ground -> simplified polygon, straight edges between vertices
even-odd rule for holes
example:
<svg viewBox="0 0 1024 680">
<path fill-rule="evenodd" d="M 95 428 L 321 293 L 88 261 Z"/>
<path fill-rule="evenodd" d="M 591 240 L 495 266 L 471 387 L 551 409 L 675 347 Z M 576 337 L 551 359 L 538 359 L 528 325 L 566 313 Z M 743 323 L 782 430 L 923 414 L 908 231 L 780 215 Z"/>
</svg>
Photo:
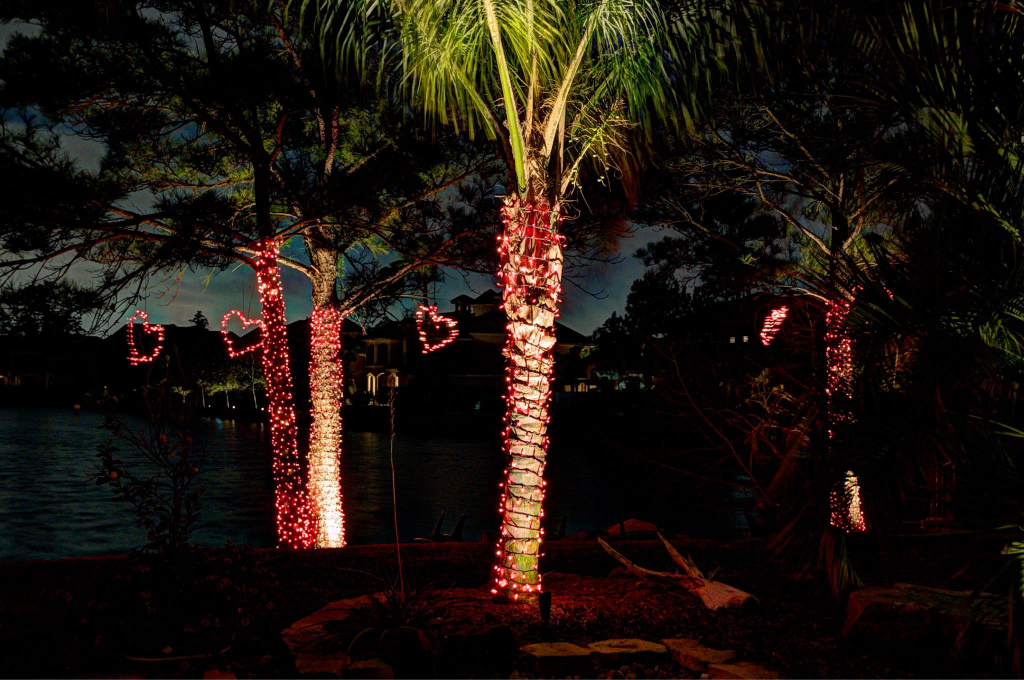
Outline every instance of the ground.
<svg viewBox="0 0 1024 680">
<path fill-rule="evenodd" d="M 213 669 L 243 676 L 296 676 L 294 660 L 281 639 L 281 630 L 333 601 L 382 591 L 395 574 L 394 546 L 365 546 L 334 550 L 294 552 L 239 549 L 198 550 L 173 560 L 144 555 L 0 564 L 0 667 L 10 676 L 112 675 L 201 676 Z M 483 590 L 465 606 L 449 610 L 430 630 L 439 640 L 504 623 L 513 630 L 518 645 L 561 640 L 583 645 L 608 638 L 691 638 L 710 648 L 736 650 L 739 657 L 788 677 L 974 677 L 986 675 L 988 659 L 951 660 L 947 641 L 886 646 L 840 636 L 845 612 L 814 580 L 792 580 L 791 570 L 773 558 L 762 541 L 675 541 L 677 547 L 706 571 L 718 568 L 715 578 L 756 595 L 760 604 L 750 609 L 710 612 L 694 597 L 628 576 L 590 538 L 548 542 L 543 563 L 546 589 L 552 593 L 551 621 L 542 622 L 538 606 L 492 604 Z M 402 545 L 406 587 L 419 590 L 478 589 L 487 581 L 494 547 L 480 542 Z M 669 558 L 658 541 L 619 539 L 616 548 L 645 567 L 671 569 Z M 626 669 L 619 674 L 664 675 L 666 669 Z"/>
</svg>

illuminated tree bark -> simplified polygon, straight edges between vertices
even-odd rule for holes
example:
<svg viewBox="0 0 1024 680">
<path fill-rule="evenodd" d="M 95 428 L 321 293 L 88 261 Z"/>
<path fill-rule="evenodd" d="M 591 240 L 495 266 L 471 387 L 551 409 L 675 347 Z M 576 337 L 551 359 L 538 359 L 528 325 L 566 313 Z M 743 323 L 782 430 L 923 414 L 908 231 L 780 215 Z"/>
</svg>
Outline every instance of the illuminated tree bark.
<svg viewBox="0 0 1024 680">
<path fill-rule="evenodd" d="M 538 565 L 543 534 L 541 524 L 546 483 L 544 477 L 548 445 L 547 430 L 551 397 L 550 381 L 553 368 L 553 351 L 562 272 L 562 237 L 558 236 L 559 208 L 545 203 L 531 204 L 513 196 L 507 199 L 502 212 L 504 231 L 500 247 L 502 258 L 501 279 L 508 334 L 505 350 L 507 360 L 506 377 L 508 388 L 504 438 L 508 461 L 500 509 L 503 517 L 491 592 L 518 601 L 533 598 L 542 589 Z"/>
<path fill-rule="evenodd" d="M 273 240 L 262 243 L 256 259 L 256 272 L 262 307 L 262 364 L 267 386 L 269 423 L 273 456 L 272 468 L 275 485 L 275 499 L 278 545 L 294 548 L 308 548 L 313 546 L 316 534 L 316 521 L 306 489 L 297 443 L 297 430 L 292 387 L 284 301 L 277 258 L 279 247 Z"/>
<path fill-rule="evenodd" d="M 854 422 L 853 405 L 853 395 L 854 367 L 852 357 L 852 343 L 846 323 L 853 299 L 859 291 L 859 286 L 853 290 L 848 298 L 830 301 L 826 316 L 825 339 L 826 379 L 825 387 L 828 423 L 828 443 L 830 457 L 834 457 L 833 447 L 835 439 L 844 435 L 848 427 Z M 848 533 L 866 531 L 867 527 L 861 504 L 859 481 L 853 471 L 841 469 L 842 477 L 830 492 L 830 522 L 832 526 Z"/>
<path fill-rule="evenodd" d="M 343 398 L 343 371 L 340 340 L 342 317 L 338 309 L 335 291 L 336 270 L 334 254 L 312 249 L 310 253 L 315 274 L 313 296 L 314 307 L 311 322 L 310 391 L 313 409 L 310 437 L 309 468 L 310 495 L 317 518 L 316 546 L 320 548 L 343 547 L 345 543 L 345 530 L 342 497 L 340 463 L 342 447 L 342 423 L 340 410 Z"/>
</svg>

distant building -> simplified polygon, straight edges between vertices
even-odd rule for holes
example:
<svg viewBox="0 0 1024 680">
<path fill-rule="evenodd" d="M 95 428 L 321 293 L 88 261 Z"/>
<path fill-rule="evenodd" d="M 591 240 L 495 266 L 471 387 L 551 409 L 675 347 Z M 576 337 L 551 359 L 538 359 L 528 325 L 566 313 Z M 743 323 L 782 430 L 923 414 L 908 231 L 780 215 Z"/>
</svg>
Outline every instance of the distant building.
<svg viewBox="0 0 1024 680">
<path fill-rule="evenodd" d="M 399 385 L 411 387 L 429 401 L 431 406 L 445 410 L 475 410 L 500 406 L 504 392 L 506 363 L 502 353 L 506 340 L 506 317 L 501 307 L 501 296 L 492 288 L 475 297 L 460 295 L 452 300 L 453 309 L 439 313 L 457 319 L 458 335 L 454 342 L 429 354 L 423 354 L 415 319 L 406 319 L 388 322 L 372 330 L 355 345 L 350 345 L 350 363 L 346 381 L 350 395 L 366 395 L 356 399 L 384 402 L 388 374 L 397 374 Z M 585 359 L 586 349 L 592 346 L 587 337 L 561 323 L 556 322 L 554 390 L 558 393 L 587 391 L 590 366 Z"/>
</svg>

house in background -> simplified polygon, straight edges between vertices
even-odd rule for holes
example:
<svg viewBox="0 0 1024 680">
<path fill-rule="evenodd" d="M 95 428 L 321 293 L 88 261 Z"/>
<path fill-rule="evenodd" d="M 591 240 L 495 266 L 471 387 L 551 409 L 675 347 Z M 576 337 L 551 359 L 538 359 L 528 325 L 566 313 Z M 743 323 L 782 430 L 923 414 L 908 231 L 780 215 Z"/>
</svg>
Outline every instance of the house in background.
<svg viewBox="0 0 1024 680">
<path fill-rule="evenodd" d="M 488 289 L 476 297 L 461 295 L 452 300 L 453 309 L 439 312 L 457 320 L 458 335 L 454 342 L 429 354 L 423 354 L 415 319 L 403 319 L 382 324 L 361 339 L 361 349 L 355 350 L 346 381 L 350 395 L 366 395 L 357 399 L 381 403 L 386 400 L 388 374 L 397 375 L 398 384 L 417 396 L 433 409 L 449 411 L 474 410 L 500 410 L 505 389 L 505 360 L 502 353 L 506 339 L 506 318 L 501 306 L 501 296 L 496 290 Z M 587 391 L 590 367 L 585 355 L 592 344 L 587 337 L 556 321 L 554 392 L 558 401 L 560 393 Z"/>
</svg>

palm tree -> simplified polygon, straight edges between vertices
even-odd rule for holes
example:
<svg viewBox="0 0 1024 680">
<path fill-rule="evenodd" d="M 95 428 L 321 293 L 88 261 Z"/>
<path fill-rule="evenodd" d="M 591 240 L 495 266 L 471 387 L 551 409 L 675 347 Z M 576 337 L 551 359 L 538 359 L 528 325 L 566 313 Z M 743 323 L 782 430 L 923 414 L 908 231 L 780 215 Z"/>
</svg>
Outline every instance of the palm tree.
<svg viewBox="0 0 1024 680">
<path fill-rule="evenodd" d="M 1018 45 L 1024 36 L 1024 1 L 956 0 L 938 5 L 918 0 L 902 0 L 877 17 L 863 38 L 867 54 L 878 64 L 884 64 L 884 83 L 866 98 L 870 106 L 900 108 L 923 129 L 931 147 L 925 157 L 932 164 L 927 169 L 915 164 L 913 170 L 930 181 L 931 185 L 995 220 L 1018 240 L 1024 242 L 1024 213 L 1019 209 L 1024 197 L 1024 110 L 1024 85 L 1020 77 L 1024 56 Z"/>
<path fill-rule="evenodd" d="M 548 444 L 548 427 L 554 342 L 562 275 L 562 239 L 559 233 L 563 200 L 580 182 L 581 164 L 590 161 L 603 171 L 626 146 L 625 131 L 637 121 L 646 123 L 672 114 L 675 99 L 668 70 L 675 55 L 668 31 L 669 20 L 654 2 L 617 0 L 586 3 L 575 0 L 451 0 L 411 0 L 397 5 L 406 91 L 428 115 L 474 134 L 478 129 L 501 144 L 511 175 L 503 213 L 500 278 L 508 324 L 506 381 L 508 385 L 505 445 L 508 462 L 500 510 L 503 517 L 491 592 L 516 600 L 533 597 L 542 589 L 539 564 Z M 675 23 L 685 34 L 689 29 L 681 22 Z"/>
<path fill-rule="evenodd" d="M 509 461 L 500 509 L 503 519 L 492 591 L 518 601 L 540 592 L 539 556 L 552 356 L 561 285 L 563 240 L 559 232 L 564 200 L 581 186 L 581 172 L 593 168 L 601 181 L 624 158 L 628 147 L 640 147 L 657 122 L 679 116 L 690 126 L 715 74 L 725 65 L 748 59 L 746 48 L 757 42 L 736 40 L 741 28 L 753 27 L 764 3 L 754 0 L 736 3 L 689 0 L 675 5 L 670 17 L 655 0 L 399 0 L 388 3 L 365 3 L 361 0 L 328 0 L 300 5 L 310 15 L 323 49 L 342 70 L 366 63 L 370 54 L 386 65 L 377 73 L 388 74 L 391 64 L 401 64 L 400 93 L 431 120 L 473 137 L 479 133 L 496 142 L 509 170 L 503 214 L 504 232 L 499 240 L 504 306 L 508 319 L 506 449 Z"/>
<path fill-rule="evenodd" d="M 957 363 L 970 367 L 981 366 L 990 372 L 984 378 L 969 375 L 969 387 L 1007 400 L 1001 409 L 973 406 L 969 419 L 994 441 L 969 448 L 972 463 L 981 457 L 976 452 L 1015 450 L 1022 434 L 1019 427 L 999 421 L 1013 417 L 1022 379 L 1021 366 L 1024 345 L 1020 263 L 1024 232 L 1024 88 L 1020 75 L 1024 67 L 1024 1 L 955 0 L 941 4 L 915 0 L 905 0 L 891 5 L 865 33 L 866 52 L 879 64 L 885 64 L 886 81 L 866 99 L 869 106 L 903 109 L 923 131 L 926 142 L 919 151 L 920 162 L 908 169 L 930 187 L 960 203 L 968 228 L 958 223 L 955 235 L 946 241 L 968 274 L 942 300 L 940 329 L 978 345 L 980 358 L 972 363 L 968 352 L 957 353 Z M 1024 638 L 1021 625 L 1024 599 L 1024 544 L 1015 540 L 1002 551 L 1016 561 L 1019 578 L 1010 596 L 1011 672 L 1019 677 L 1024 660 Z M 1008 453 L 1001 469 L 978 477 L 991 484 L 1010 483 L 1019 497 L 1018 465 Z M 961 312 L 955 308 L 953 291 L 969 297 Z M 985 240 L 973 253 L 970 245 L 979 237 Z M 998 418 L 979 417 L 978 413 L 998 414 Z M 951 342 L 943 348 L 950 353 L 956 345 Z M 956 412 L 942 400 L 945 412 Z M 940 392 L 928 389 L 929 399 Z M 1019 512 L 1010 520 L 1019 524 Z"/>
<path fill-rule="evenodd" d="M 603 0 L 593 3 L 570 0 L 408 0 L 395 4 L 405 95 L 435 121 L 474 135 L 480 132 L 498 143 L 509 169 L 500 242 L 500 277 L 508 332 L 506 347 L 508 387 L 505 444 L 508 461 L 500 509 L 503 517 L 491 592 L 513 600 L 531 599 L 542 588 L 538 566 L 548 444 L 547 431 L 556 319 L 559 312 L 564 240 L 559 231 L 565 197 L 580 187 L 581 170 L 588 164 L 604 176 L 627 149 L 627 130 L 635 128 L 641 140 L 657 121 L 689 109 L 679 106 L 672 81 L 682 84 L 681 68 L 698 62 L 681 58 L 703 26 L 686 12 L 670 18 L 651 0 Z"/>
</svg>

